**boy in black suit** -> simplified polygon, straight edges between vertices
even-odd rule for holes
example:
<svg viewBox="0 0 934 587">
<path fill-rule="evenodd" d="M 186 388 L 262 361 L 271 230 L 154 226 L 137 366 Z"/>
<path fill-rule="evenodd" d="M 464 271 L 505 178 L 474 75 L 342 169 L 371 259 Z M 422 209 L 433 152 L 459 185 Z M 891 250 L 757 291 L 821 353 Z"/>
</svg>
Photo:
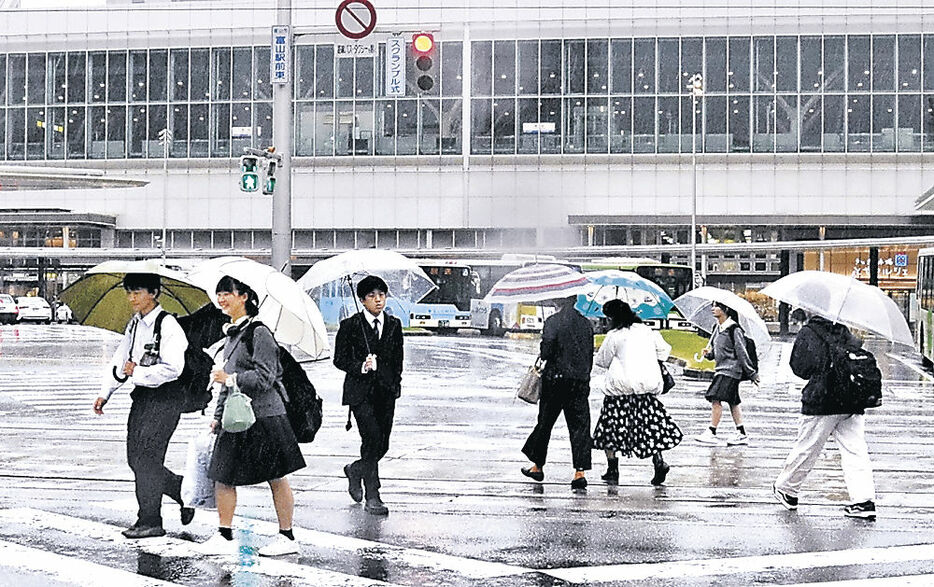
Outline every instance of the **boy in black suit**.
<svg viewBox="0 0 934 587">
<path fill-rule="evenodd" d="M 388 515 L 388 509 L 381 499 L 378 463 L 388 450 L 396 399 L 401 395 L 401 375 L 403 367 L 403 345 L 402 326 L 400 320 L 384 312 L 388 290 L 386 283 L 378 276 L 367 276 L 358 283 L 356 292 L 364 307 L 362 311 L 342 321 L 335 339 L 334 365 L 345 372 L 342 404 L 350 406 L 361 437 L 361 458 L 343 468 L 349 482 L 349 493 L 356 503 L 363 500 L 365 487 L 365 511 L 374 515 Z"/>
</svg>

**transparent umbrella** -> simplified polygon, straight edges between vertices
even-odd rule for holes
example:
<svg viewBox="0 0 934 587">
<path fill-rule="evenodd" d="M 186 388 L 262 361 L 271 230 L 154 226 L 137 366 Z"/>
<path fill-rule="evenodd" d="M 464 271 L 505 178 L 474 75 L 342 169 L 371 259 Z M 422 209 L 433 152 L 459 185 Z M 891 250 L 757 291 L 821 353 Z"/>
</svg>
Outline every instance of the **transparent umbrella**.
<svg viewBox="0 0 934 587">
<path fill-rule="evenodd" d="M 358 281 L 369 274 L 381 277 L 387 283 L 389 296 L 411 303 L 415 303 L 421 300 L 437 286 L 414 261 L 394 251 L 378 249 L 363 249 L 347 251 L 315 263 L 298 281 L 303 290 L 310 292 L 332 282 L 345 280 Z M 351 284 L 349 296 L 354 296 Z"/>
<path fill-rule="evenodd" d="M 767 325 L 749 302 L 730 291 L 708 286 L 697 288 L 686 293 L 674 300 L 675 305 L 689 321 L 707 332 L 712 332 L 717 323 L 716 318 L 712 315 L 711 308 L 714 302 L 719 302 L 736 311 L 739 318 L 739 323 L 748 337 L 752 338 L 760 347 L 770 341 L 770 337 Z"/>
</svg>

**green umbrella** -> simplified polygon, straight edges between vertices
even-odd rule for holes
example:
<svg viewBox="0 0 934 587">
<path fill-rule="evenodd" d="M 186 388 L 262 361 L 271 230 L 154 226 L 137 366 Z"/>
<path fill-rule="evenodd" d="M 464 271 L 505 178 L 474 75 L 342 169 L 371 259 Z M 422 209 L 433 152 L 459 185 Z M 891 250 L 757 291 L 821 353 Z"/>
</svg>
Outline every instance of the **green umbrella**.
<svg viewBox="0 0 934 587">
<path fill-rule="evenodd" d="M 211 302 L 205 291 L 190 283 L 184 273 L 168 268 L 159 260 L 138 261 L 107 261 L 89 269 L 83 277 L 64 290 L 60 297 L 71 309 L 75 318 L 79 323 L 122 333 L 133 314 L 123 286 L 123 278 L 128 273 L 148 273 L 160 275 L 161 281 L 161 293 L 157 301 L 169 312 L 182 316 L 187 315 Z"/>
</svg>

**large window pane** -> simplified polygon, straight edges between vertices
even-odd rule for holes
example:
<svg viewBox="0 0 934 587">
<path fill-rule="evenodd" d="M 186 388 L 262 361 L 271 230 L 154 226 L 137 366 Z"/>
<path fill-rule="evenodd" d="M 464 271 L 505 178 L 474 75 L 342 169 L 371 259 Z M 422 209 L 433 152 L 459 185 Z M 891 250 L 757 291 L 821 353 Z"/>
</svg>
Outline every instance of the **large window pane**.
<svg viewBox="0 0 934 587">
<path fill-rule="evenodd" d="M 373 155 L 374 103 L 371 99 L 363 101 L 356 101 L 354 105 L 354 120 L 352 149 L 354 155 Z"/>
<path fill-rule="evenodd" d="M 872 150 L 876 152 L 895 152 L 895 99 L 893 95 L 874 95 L 872 101 Z"/>
<path fill-rule="evenodd" d="M 12 106 L 23 106 L 26 101 L 26 55 L 22 54 L 14 54 L 8 56 L 7 79 L 7 90 L 8 104 Z"/>
<path fill-rule="evenodd" d="M 655 89 L 655 39 L 637 39 L 634 43 L 634 88 L 636 93 L 654 93 Z M 654 115 L 652 119 L 654 122 Z"/>
<path fill-rule="evenodd" d="M 843 95 L 825 95 L 823 100 L 824 104 L 824 117 L 823 152 L 839 152 L 845 150 L 845 140 L 847 105 L 847 98 Z"/>
<path fill-rule="evenodd" d="M 699 38 L 690 37 L 681 39 L 681 65 L 680 69 L 681 75 L 677 92 L 680 94 L 684 94 L 691 78 L 695 74 L 699 73 L 703 75 L 703 41 Z M 709 92 L 712 91 L 707 84 L 707 80 L 705 78 L 705 90 Z M 724 91 L 722 88 L 716 91 Z"/>
<path fill-rule="evenodd" d="M 753 152 L 774 152 L 775 118 L 775 98 L 771 96 L 762 95 L 754 97 L 753 120 Z"/>
<path fill-rule="evenodd" d="M 586 127 L 586 151 L 589 153 L 608 153 L 608 100 L 604 97 L 598 98 L 587 98 Z"/>
<path fill-rule="evenodd" d="M 126 158 L 127 116 L 127 108 L 124 106 L 117 106 L 111 105 L 106 109 L 107 115 L 107 132 L 106 157 L 110 159 L 119 159 Z"/>
<path fill-rule="evenodd" d="M 609 85 L 608 72 L 608 42 L 605 40 L 587 40 L 587 67 L 586 71 L 587 87 L 587 93 L 592 94 L 607 94 Z"/>
<path fill-rule="evenodd" d="M 840 91 L 845 90 L 846 85 L 846 44 L 845 37 L 841 36 L 824 36 L 824 42 L 823 53 L 824 57 L 823 70 L 824 87 L 826 91 Z"/>
<path fill-rule="evenodd" d="M 516 124 L 515 117 L 515 100 L 511 98 L 498 98 L 493 101 L 493 150 L 494 154 L 511 154 L 515 153 L 515 128 Z"/>
<path fill-rule="evenodd" d="M 802 92 L 820 92 L 823 84 L 822 53 L 822 39 L 818 36 L 805 36 L 800 38 L 800 86 Z"/>
<path fill-rule="evenodd" d="M 375 137 L 374 154 L 379 155 L 395 155 L 396 119 L 396 101 L 391 100 L 377 100 L 375 108 Z M 305 116 L 300 111 L 300 124 L 307 126 L 313 123 L 312 116 L 313 112 L 309 109 L 309 121 L 305 123 Z M 311 136 L 302 141 L 307 142 L 310 149 Z"/>
<path fill-rule="evenodd" d="M 922 122 L 923 142 L 923 150 L 926 152 L 934 152 L 934 94 L 927 94 L 922 97 Z"/>
<path fill-rule="evenodd" d="M 633 110 L 633 133 L 632 137 L 633 151 L 637 153 L 651 153 L 655 152 L 655 135 L 656 107 L 654 98 L 639 97 L 634 99 Z"/>
<path fill-rule="evenodd" d="M 253 72 L 253 66 L 252 49 L 249 47 L 235 47 L 233 50 L 232 72 L 236 73 L 232 77 L 232 100 L 250 100 L 252 93 L 252 81 L 253 75 L 245 75 L 245 72 Z"/>
<path fill-rule="evenodd" d="M 516 53 L 516 48 L 515 41 L 494 41 L 494 48 L 493 69 L 494 73 L 494 95 L 515 95 L 516 77 L 515 67 Z"/>
<path fill-rule="evenodd" d="M 775 140 L 777 152 L 796 152 L 798 148 L 798 95 L 784 94 L 776 95 L 775 108 Z"/>
<path fill-rule="evenodd" d="M 148 122 L 146 140 L 144 151 L 147 157 L 154 158 L 162 158 L 165 154 L 165 147 L 161 144 L 159 135 L 160 131 L 168 128 L 167 113 L 167 108 L 165 104 L 159 104 L 148 106 Z"/>
<path fill-rule="evenodd" d="M 869 91 L 871 80 L 871 48 L 870 37 L 867 35 L 852 36 L 847 36 L 847 55 L 848 91 Z"/>
<path fill-rule="evenodd" d="M 321 101 L 316 103 L 315 108 L 315 134 L 314 147 L 316 156 L 331 156 L 334 152 L 335 135 L 334 134 L 334 101 Z"/>
<path fill-rule="evenodd" d="M 396 145 L 398 155 L 415 155 L 417 152 L 417 124 L 418 100 L 410 99 L 412 100 L 399 100 L 396 104 L 397 111 L 396 124 Z"/>
<path fill-rule="evenodd" d="M 212 94 L 214 100 L 229 100 L 231 97 L 231 48 L 227 47 L 213 48 L 211 53 L 212 65 Z M 228 149 L 230 144 L 225 143 Z"/>
<path fill-rule="evenodd" d="M 45 158 L 46 127 L 48 122 L 47 111 L 43 108 L 29 108 L 27 111 L 26 148 L 26 159 L 40 160 Z"/>
<path fill-rule="evenodd" d="M 300 156 L 314 156 L 314 102 L 300 102 L 295 105 L 295 155 Z M 379 151 L 379 142 L 377 142 L 377 155 L 393 154 Z M 313 59 L 313 48 L 309 53 Z M 378 134 L 378 138 L 382 135 Z"/>
<path fill-rule="evenodd" d="M 87 61 L 86 55 L 83 51 L 76 53 L 69 53 L 67 57 L 67 99 L 69 103 L 84 103 L 86 99 L 87 79 L 86 81 Z"/>
<path fill-rule="evenodd" d="M 254 128 L 253 121 L 252 104 L 244 102 L 231 104 L 231 118 L 230 122 L 231 140 L 231 156 L 238 156 L 242 154 L 245 147 L 252 147 L 254 142 Z"/>
<path fill-rule="evenodd" d="M 210 53 L 208 49 L 192 49 L 190 52 L 190 71 L 197 73 L 190 76 L 190 99 L 193 101 L 207 101 L 211 96 L 211 85 L 212 77 L 206 74 L 211 71 L 210 62 Z"/>
<path fill-rule="evenodd" d="M 143 51 L 131 51 L 129 55 L 129 71 L 130 93 L 130 101 L 139 102 L 143 102 L 147 100 L 147 64 L 148 58 L 147 53 L 144 49 Z"/>
<path fill-rule="evenodd" d="M 127 100 L 127 56 L 126 52 L 120 52 L 110 51 L 107 57 L 108 76 L 107 83 L 107 100 L 111 102 L 123 102 Z"/>
<path fill-rule="evenodd" d="M 440 153 L 440 115 L 441 101 L 438 99 L 419 100 L 421 122 L 420 126 L 419 149 L 419 154 L 426 155 L 435 155 Z"/>
<path fill-rule="evenodd" d="M 610 153 L 628 153 L 632 151 L 632 98 L 625 96 L 616 96 L 611 98 L 611 113 L 609 122 L 610 126 L 609 130 L 610 136 Z"/>
<path fill-rule="evenodd" d="M 6 110 L 0 107 L 0 161 L 5 160 L 6 158 Z"/>
<path fill-rule="evenodd" d="M 354 59 L 351 57 L 338 57 L 336 60 L 336 95 L 340 98 L 353 98 L 354 69 Z"/>
<path fill-rule="evenodd" d="M 727 152 L 729 148 L 729 142 L 727 132 L 727 98 L 723 96 L 704 96 L 703 101 L 703 119 L 698 114 L 697 119 L 697 130 L 698 136 L 703 129 L 704 137 L 702 148 L 699 139 L 697 146 L 698 152 L 702 149 L 707 152 Z M 688 136 L 692 132 L 690 127 L 681 131 Z M 687 108 L 690 112 L 690 99 L 687 99 Z M 702 120 L 703 120 L 703 128 L 699 128 Z M 690 141 L 693 136 L 689 136 Z"/>
<path fill-rule="evenodd" d="M 149 52 L 149 100 L 162 102 L 167 100 L 168 77 L 168 54 L 166 50 L 154 50 Z"/>
<path fill-rule="evenodd" d="M 462 100 L 458 99 L 446 99 L 442 101 L 442 109 L 440 125 L 441 136 L 440 141 L 442 154 L 461 154 L 462 150 L 461 146 L 462 140 L 461 127 L 462 129 Z"/>
<path fill-rule="evenodd" d="M 43 105 L 46 101 L 46 53 L 29 53 L 27 63 L 27 95 L 29 104 Z"/>
<path fill-rule="evenodd" d="M 65 134 L 66 124 L 64 107 L 52 107 L 48 109 L 48 116 L 46 132 L 46 159 L 64 159 L 65 155 Z"/>
<path fill-rule="evenodd" d="M 64 104 L 67 90 L 66 77 L 66 57 L 64 53 L 48 53 L 48 85 L 47 89 L 48 101 L 52 103 Z"/>
<path fill-rule="evenodd" d="M 210 157 L 209 107 L 208 104 L 192 104 L 190 107 L 189 122 L 189 132 L 190 136 L 189 143 L 189 157 L 195 158 Z"/>
<path fill-rule="evenodd" d="M 315 62 L 313 45 L 301 45 L 294 48 L 295 54 L 296 82 L 295 91 L 297 99 L 310 99 L 314 98 L 314 66 Z M 311 123 L 313 126 L 313 108 L 311 111 Z"/>
<path fill-rule="evenodd" d="M 6 103 L 6 92 L 7 70 L 6 66 L 7 64 L 7 56 L 4 54 L 0 54 L 0 108 Z M 5 142 L 0 138 L 0 149 Z M 0 133 L 0 137 L 3 137 L 3 133 Z M 0 118 L 4 118 L 1 115 Z"/>
<path fill-rule="evenodd" d="M 823 101 L 821 95 L 802 95 L 800 107 L 801 128 L 800 149 L 803 152 L 817 152 L 821 150 L 821 146 L 823 130 Z"/>
<path fill-rule="evenodd" d="M 707 92 L 723 92 L 727 90 L 727 63 L 726 38 L 715 37 L 717 38 L 706 38 L 704 42 L 705 44 L 705 88 Z M 688 74 L 689 80 L 692 74 Z"/>
<path fill-rule="evenodd" d="M 210 135 L 209 139 L 211 152 L 211 157 L 229 157 L 231 153 L 231 108 L 230 104 L 212 104 L 210 110 Z"/>
<path fill-rule="evenodd" d="M 472 79 L 471 86 L 471 93 L 475 96 L 487 96 L 492 95 L 492 54 L 493 50 L 491 41 L 479 41 L 471 43 L 471 75 Z"/>
<path fill-rule="evenodd" d="M 585 102 L 584 98 L 578 97 L 576 98 L 568 98 L 564 100 L 564 112 L 565 118 L 563 128 L 563 151 L 566 153 L 583 153 L 585 147 L 586 121 Z"/>
<path fill-rule="evenodd" d="M 89 70 L 88 101 L 98 103 L 106 101 L 108 67 L 107 60 L 107 54 L 103 52 L 91 52 L 89 55 Z"/>
<path fill-rule="evenodd" d="M 86 110 L 84 106 L 70 106 L 68 109 L 68 114 L 66 122 L 66 156 L 70 159 L 83 159 L 86 155 L 86 131 L 87 127 Z"/>
<path fill-rule="evenodd" d="M 680 151 L 680 138 L 681 140 L 679 125 L 680 118 L 679 109 L 679 97 L 659 97 L 657 103 L 657 129 L 658 135 L 657 150 L 661 153 L 676 153 Z M 690 128 L 688 128 L 688 133 L 690 133 Z"/>
<path fill-rule="evenodd" d="M 169 126 L 173 134 L 173 139 L 170 150 L 170 156 L 174 158 L 184 158 L 188 156 L 189 136 L 189 108 L 187 104 L 175 104 L 171 106 L 171 122 Z"/>
<path fill-rule="evenodd" d="M 534 95 L 538 93 L 539 60 L 538 55 L 539 50 L 538 41 L 532 41 L 524 40 L 518 42 L 518 93 L 521 95 Z M 537 103 L 535 109 L 536 112 L 535 117 L 537 123 Z"/>
<path fill-rule="evenodd" d="M 108 135 L 107 137 L 107 126 L 108 110 L 103 106 L 94 106 L 88 108 L 87 134 L 88 134 L 88 158 L 93 159 L 104 159 L 106 156 Z"/>
<path fill-rule="evenodd" d="M 560 94 L 562 87 L 561 64 L 562 46 L 560 40 L 542 40 L 540 44 L 540 81 L 542 94 Z"/>
<path fill-rule="evenodd" d="M 797 37 L 780 36 L 776 38 L 776 55 L 775 60 L 776 82 L 776 90 L 779 92 L 796 92 L 798 89 L 798 41 Z"/>
<path fill-rule="evenodd" d="M 585 42 L 581 40 L 570 40 L 565 42 L 565 68 L 564 72 L 565 80 L 565 93 L 572 94 L 581 94 L 585 92 L 586 67 L 585 62 Z"/>
<path fill-rule="evenodd" d="M 898 80 L 897 82 L 899 91 L 919 91 L 921 88 L 921 35 L 899 35 L 898 40 Z"/>
<path fill-rule="evenodd" d="M 869 95 L 850 94 L 847 98 L 847 150 L 851 152 L 861 152 L 870 150 L 871 136 L 871 103 Z"/>
<path fill-rule="evenodd" d="M 539 138 L 539 148 L 541 153 L 561 153 L 563 140 L 562 136 L 562 102 L 560 98 L 545 98 L 540 101 L 539 112 L 539 122 L 542 128 Z"/>
<path fill-rule="evenodd" d="M 374 57 L 358 57 L 353 60 L 355 63 L 355 97 L 359 99 L 362 98 L 372 98 L 374 95 Z M 440 90 L 437 83 L 429 93 L 433 94 L 437 94 Z"/>
<path fill-rule="evenodd" d="M 873 37 L 872 46 L 872 87 L 873 91 L 893 91 L 895 88 L 895 56 L 894 52 L 895 44 L 895 36 L 887 36 L 877 35 Z"/>
<path fill-rule="evenodd" d="M 26 117 L 26 113 L 25 108 L 11 108 L 7 110 L 7 125 L 6 129 L 7 147 L 7 157 L 11 160 L 21 160 L 25 158 Z"/>
<path fill-rule="evenodd" d="M 754 92 L 766 93 L 775 92 L 775 86 L 774 38 L 770 37 L 755 37 L 753 40 L 753 58 Z"/>
<path fill-rule="evenodd" d="M 681 72 L 679 62 L 679 57 L 680 51 L 678 38 L 659 38 L 658 43 L 658 89 L 659 93 L 678 93 L 680 89 L 680 84 Z"/>
<path fill-rule="evenodd" d="M 610 44 L 610 61 L 611 91 L 617 93 L 632 93 L 632 40 L 628 39 L 613 39 Z"/>
<path fill-rule="evenodd" d="M 923 61 L 922 65 L 923 77 L 923 88 L 925 91 L 934 90 L 934 35 L 925 35 L 923 45 Z M 10 66 L 12 69 L 12 60 Z"/>
<path fill-rule="evenodd" d="M 471 102 L 471 154 L 487 154 L 491 153 L 492 145 L 492 100 L 488 99 L 473 99 Z"/>
<path fill-rule="evenodd" d="M 537 154 L 539 151 L 539 139 L 541 128 L 538 122 L 539 112 L 539 102 L 538 98 L 520 98 L 518 101 L 518 121 L 519 139 L 517 147 L 517 152 L 527 154 Z M 520 43 L 520 60 L 521 58 L 522 48 Z M 520 65 L 520 74 L 523 68 Z"/>
<path fill-rule="evenodd" d="M 254 147 L 264 149 L 273 146 L 272 119 L 272 103 L 268 102 L 262 102 L 253 104 L 254 128 Z"/>
<path fill-rule="evenodd" d="M 325 97 L 329 98 L 334 96 L 334 50 L 333 45 L 317 45 L 315 56 L 315 80 L 316 96 L 320 98 Z"/>
<path fill-rule="evenodd" d="M 729 99 L 729 121 L 728 132 L 732 141 L 731 152 L 750 152 L 750 97 L 743 95 L 741 96 L 731 96 Z"/>
<path fill-rule="evenodd" d="M 135 158 L 143 157 L 146 145 L 148 114 L 147 107 L 143 105 L 135 105 L 129 107 L 128 132 L 128 158 Z"/>
<path fill-rule="evenodd" d="M 751 39 L 748 37 L 735 37 L 729 39 L 728 52 L 728 72 L 729 82 L 728 86 L 730 92 L 748 92 L 750 89 L 750 47 Z"/>
<path fill-rule="evenodd" d="M 254 93 L 254 99 L 265 100 L 272 99 L 272 87 L 269 79 L 270 65 L 270 51 L 269 47 L 254 47 L 253 73 L 254 79 L 253 89 Z"/>
<path fill-rule="evenodd" d="M 463 51 L 461 42 L 446 41 L 440 44 L 441 56 L 441 93 L 445 96 L 461 96 L 463 89 L 462 79 L 463 69 Z"/>
<path fill-rule="evenodd" d="M 187 101 L 189 98 L 189 53 L 188 49 L 172 49 L 170 53 L 171 82 L 170 95 L 173 101 Z M 195 73 L 197 75 L 203 75 L 203 71 Z"/>
<path fill-rule="evenodd" d="M 900 152 L 916 152 L 921 150 L 922 127 L 921 96 L 917 94 L 903 94 L 898 97 L 897 147 Z"/>
</svg>

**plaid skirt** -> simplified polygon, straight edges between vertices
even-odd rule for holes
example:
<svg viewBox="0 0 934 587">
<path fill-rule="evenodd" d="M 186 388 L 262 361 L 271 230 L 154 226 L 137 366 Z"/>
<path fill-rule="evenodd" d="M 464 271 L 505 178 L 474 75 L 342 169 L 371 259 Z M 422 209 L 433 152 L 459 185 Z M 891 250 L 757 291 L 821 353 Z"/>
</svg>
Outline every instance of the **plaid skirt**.
<svg viewBox="0 0 934 587">
<path fill-rule="evenodd" d="M 742 402 L 739 393 L 739 380 L 729 376 L 721 374 L 716 374 L 710 386 L 705 394 L 705 399 L 711 402 L 716 401 L 726 402 L 731 405 L 738 405 Z"/>
<path fill-rule="evenodd" d="M 683 435 L 679 427 L 673 422 L 660 400 L 653 394 L 635 394 L 637 395 L 605 396 L 599 418 L 593 434 L 593 445 L 594 449 L 615 450 L 628 457 L 647 458 L 659 452 L 672 449 L 681 442 Z"/>
</svg>

